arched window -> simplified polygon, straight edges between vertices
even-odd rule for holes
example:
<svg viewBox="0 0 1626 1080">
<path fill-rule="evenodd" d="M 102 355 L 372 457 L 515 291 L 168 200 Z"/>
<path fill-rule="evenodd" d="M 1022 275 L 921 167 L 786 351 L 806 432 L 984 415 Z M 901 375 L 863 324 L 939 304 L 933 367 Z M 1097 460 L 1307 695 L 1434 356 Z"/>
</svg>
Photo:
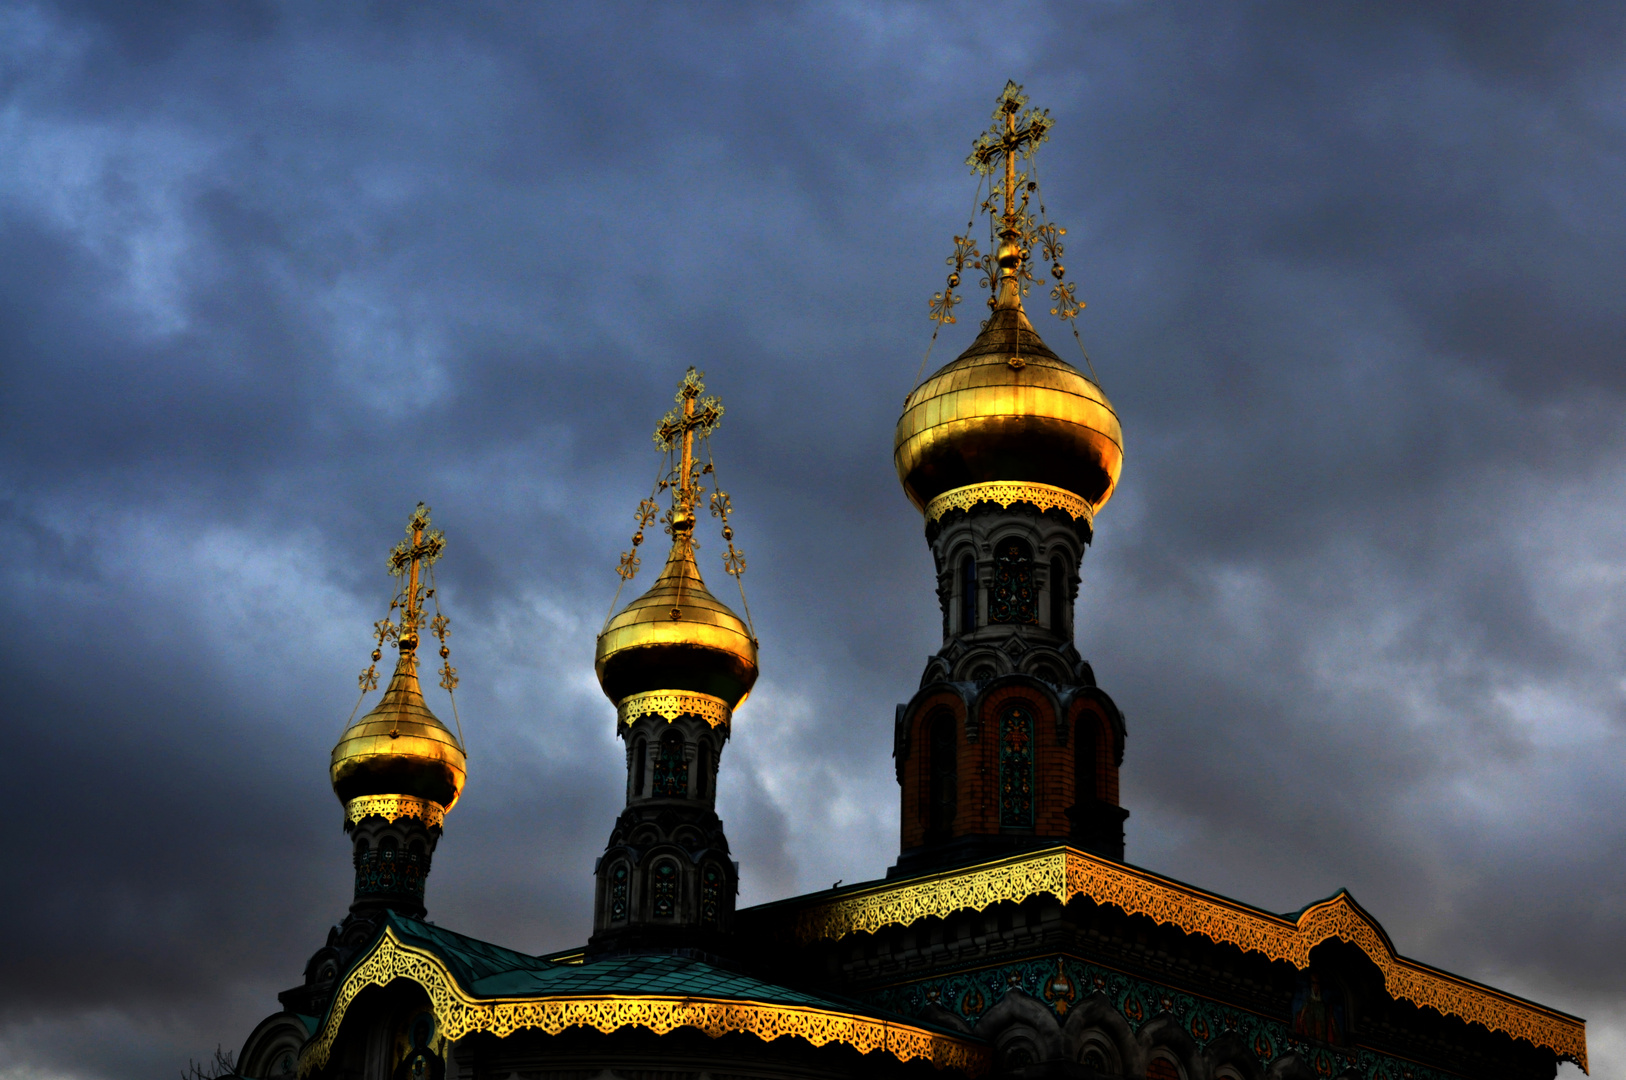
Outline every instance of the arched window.
<svg viewBox="0 0 1626 1080">
<path fill-rule="evenodd" d="M 609 878 L 609 891 L 610 917 L 612 921 L 623 921 L 628 917 L 629 909 L 628 903 L 630 870 L 626 862 L 617 862 L 611 870 Z"/>
<path fill-rule="evenodd" d="M 647 741 L 640 737 L 634 742 L 633 759 L 633 777 L 632 784 L 634 797 L 640 797 L 644 794 L 647 753 Z"/>
<path fill-rule="evenodd" d="M 716 927 L 720 919 L 721 897 L 725 879 L 720 867 L 714 863 L 707 863 L 702 872 L 701 883 L 701 925 Z"/>
<path fill-rule="evenodd" d="M 661 738 L 654 770 L 654 786 L 653 795 L 657 797 L 686 797 L 688 792 L 688 770 L 684 752 L 685 747 L 682 735 L 677 730 L 668 730 Z"/>
<path fill-rule="evenodd" d="M 1181 1074 L 1177 1064 L 1165 1057 L 1158 1056 L 1149 1062 L 1146 1071 L 1146 1080 L 1181 1080 Z"/>
<path fill-rule="evenodd" d="M 1030 829 L 1034 823 L 1034 764 L 1033 755 L 1034 719 L 1029 707 L 1020 704 L 1011 706 L 1001 715 L 999 748 L 1000 814 L 1001 827 Z"/>
<path fill-rule="evenodd" d="M 1068 620 L 1070 605 L 1068 576 L 1062 559 L 1058 556 L 1052 559 L 1050 565 L 1050 628 L 1054 633 L 1066 635 L 1069 631 Z"/>
<path fill-rule="evenodd" d="M 960 566 L 960 632 L 964 633 L 974 630 L 977 624 L 977 581 L 976 560 L 968 553 L 962 560 Z"/>
<path fill-rule="evenodd" d="M 675 863 L 669 860 L 663 860 L 655 864 L 651 876 L 651 909 L 655 918 L 664 919 L 672 919 L 676 917 L 678 869 Z"/>
<path fill-rule="evenodd" d="M 996 550 L 994 577 L 990 593 L 988 615 L 990 623 L 1009 624 L 1034 624 L 1038 622 L 1037 595 L 1033 580 L 1033 559 L 1031 546 L 1022 538 L 1012 537 L 1001 541 Z"/>
<path fill-rule="evenodd" d="M 1080 717 L 1076 725 L 1074 742 L 1075 756 L 1075 803 L 1080 807 L 1087 806 L 1097 798 L 1096 781 L 1097 749 L 1096 745 L 1097 725 L 1095 714 L 1086 710 Z"/>
<path fill-rule="evenodd" d="M 956 723 L 953 715 L 945 712 L 934 716 L 930 723 L 928 758 L 929 779 L 927 840 L 945 839 L 951 830 L 957 807 L 957 754 Z"/>
<path fill-rule="evenodd" d="M 706 794 L 709 773 L 710 759 L 709 746 L 702 739 L 697 752 L 697 768 L 695 780 L 695 794 L 697 798 L 703 798 Z"/>
</svg>

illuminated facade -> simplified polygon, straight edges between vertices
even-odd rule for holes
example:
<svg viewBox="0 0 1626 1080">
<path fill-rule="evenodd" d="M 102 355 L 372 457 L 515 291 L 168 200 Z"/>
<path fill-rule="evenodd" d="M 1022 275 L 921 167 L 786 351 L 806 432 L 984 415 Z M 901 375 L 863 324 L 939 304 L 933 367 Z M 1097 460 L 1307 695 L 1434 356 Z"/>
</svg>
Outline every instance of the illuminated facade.
<svg viewBox="0 0 1626 1080">
<path fill-rule="evenodd" d="M 1082 558 L 1123 467 L 1123 432 L 1100 386 L 1043 344 L 1022 302 L 1048 276 L 1051 313 L 1070 323 L 1080 308 L 1062 262 L 1064 230 L 1049 223 L 1031 163 L 1052 122 L 1009 84 L 967 163 L 987 181 L 988 242 L 957 236 L 947 286 L 930 305 L 937 324 L 952 323 L 962 274 L 979 273 L 991 313 L 971 346 L 910 393 L 896 431 L 895 463 L 907 497 L 923 512 L 942 615 L 942 644 L 895 720 L 894 758 L 901 794 L 900 856 L 885 878 L 735 911 L 738 872 L 713 803 L 734 718 L 757 678 L 757 642 L 741 592 L 740 615 L 708 591 L 693 553 L 702 517 L 720 527 L 727 574 L 744 572 L 708 443 L 723 413 L 691 369 L 655 435 L 667 464 L 619 567 L 624 585 L 636 576 L 645 529 L 659 523 L 672 540 L 663 568 L 647 591 L 612 613 L 598 639 L 596 669 L 626 751 L 626 802 L 595 869 L 594 933 L 581 949 L 546 957 L 521 954 L 425 922 L 424 886 L 442 826 L 464 785 L 463 741 L 428 711 L 417 684 L 419 630 L 438 635 L 443 688 L 457 686 L 431 576 L 443 542 L 420 505 L 389 565 L 405 582 L 376 633 L 375 664 L 392 641 L 401 655 L 382 700 L 343 734 L 330 763 L 357 874 L 351 912 L 245 1044 L 238 1064 L 243 1076 L 572 1078 L 1063 1077 L 1081 1080 L 1534 1080 L 1587 1057 L 1583 1021 L 1405 958 L 1371 917 L 1344 891 L 1289 915 L 1266 912 L 1126 863 L 1118 781 L 1126 734 L 1124 718 L 1075 646 L 1074 612 Z M 361 675 L 364 694 L 379 681 L 372 665 Z"/>
</svg>

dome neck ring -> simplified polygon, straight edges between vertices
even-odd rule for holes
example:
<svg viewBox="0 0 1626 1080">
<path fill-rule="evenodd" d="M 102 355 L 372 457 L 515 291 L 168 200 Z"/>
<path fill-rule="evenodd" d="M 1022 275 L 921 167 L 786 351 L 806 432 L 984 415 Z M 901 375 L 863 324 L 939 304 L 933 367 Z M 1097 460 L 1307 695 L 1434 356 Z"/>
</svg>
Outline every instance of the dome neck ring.
<svg viewBox="0 0 1626 1080">
<path fill-rule="evenodd" d="M 1093 510 L 1085 500 L 1072 492 L 1046 484 L 1023 481 L 990 481 L 951 489 L 930 500 L 924 511 L 927 520 L 934 523 L 950 510 L 969 510 L 980 503 L 993 503 L 1006 510 L 1014 503 L 1031 503 L 1041 512 L 1051 509 L 1060 509 L 1077 521 L 1082 521 L 1093 527 Z"/>
<path fill-rule="evenodd" d="M 624 731 L 634 722 L 644 716 L 658 715 L 670 722 L 682 715 L 693 715 L 705 721 L 713 728 L 729 728 L 733 711 L 725 700 L 698 692 L 677 690 L 657 690 L 632 694 L 622 699 L 617 706 L 618 732 Z"/>
</svg>

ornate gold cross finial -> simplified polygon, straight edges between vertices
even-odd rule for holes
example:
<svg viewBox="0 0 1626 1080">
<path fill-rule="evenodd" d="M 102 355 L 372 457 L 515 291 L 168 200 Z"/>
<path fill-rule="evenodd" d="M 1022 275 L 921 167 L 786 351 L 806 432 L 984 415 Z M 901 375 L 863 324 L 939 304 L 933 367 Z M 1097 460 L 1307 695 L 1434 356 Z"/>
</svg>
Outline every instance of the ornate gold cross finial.
<svg viewBox="0 0 1626 1080">
<path fill-rule="evenodd" d="M 661 513 L 655 499 L 661 491 L 671 491 L 670 505 L 663 519 L 676 549 L 680 544 L 690 551 L 699 546 L 692 539 L 697 509 L 706 493 L 702 478 L 716 473 L 709 449 L 709 436 L 718 428 L 725 409 L 716 396 L 704 396 L 703 373 L 690 366 L 681 382 L 675 397 L 676 406 L 664 415 L 653 433 L 654 443 L 668 457 L 651 496 L 641 501 L 635 513 L 636 528 L 631 549 L 623 553 L 617 571 L 624 583 L 635 576 L 640 566 L 638 549 L 645 539 L 644 530 Z M 712 491 L 709 503 L 710 515 L 720 519 L 722 537 L 728 547 L 723 555 L 724 571 L 739 580 L 746 568 L 745 554 L 733 545 L 734 532 L 728 519 L 733 510 L 729 495 L 719 488 Z M 610 608 L 613 616 L 620 587 Z M 703 465 L 699 459 L 702 448 L 706 459 Z"/>
</svg>

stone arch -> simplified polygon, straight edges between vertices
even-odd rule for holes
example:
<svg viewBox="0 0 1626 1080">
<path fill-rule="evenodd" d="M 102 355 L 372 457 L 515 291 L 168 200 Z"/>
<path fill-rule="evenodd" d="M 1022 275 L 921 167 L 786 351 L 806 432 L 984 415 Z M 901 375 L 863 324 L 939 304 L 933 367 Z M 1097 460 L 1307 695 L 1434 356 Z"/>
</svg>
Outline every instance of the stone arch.
<svg viewBox="0 0 1626 1080">
<path fill-rule="evenodd" d="M 1128 1063 L 1136 1057 L 1135 1035 L 1127 1020 L 1106 995 L 1098 992 L 1083 1000 L 1069 1012 L 1062 1031 L 1068 1059 L 1084 1064 L 1087 1050 L 1093 1045 L 1102 1051 L 1107 1067 L 1102 1071 L 1109 1075 L 1118 1075 L 1127 1071 Z"/>
<path fill-rule="evenodd" d="M 1193 1080 L 1200 1075 L 1200 1051 L 1191 1036 L 1175 1018 L 1165 1013 L 1144 1024 L 1135 1037 L 1140 1051 L 1140 1070 L 1150 1080 Z M 1154 1070 L 1157 1060 L 1165 1060 L 1173 1071 L 1172 1077 L 1167 1073 L 1160 1077 Z"/>
<path fill-rule="evenodd" d="M 1064 1053 L 1061 1029 L 1055 1015 L 1048 1007 L 1021 989 L 1012 988 L 977 1020 L 974 1033 L 994 1046 L 997 1060 L 1003 1065 L 1006 1058 L 1006 1048 L 1028 1044 L 1035 1055 L 1031 1063 L 1059 1059 Z"/>
</svg>

